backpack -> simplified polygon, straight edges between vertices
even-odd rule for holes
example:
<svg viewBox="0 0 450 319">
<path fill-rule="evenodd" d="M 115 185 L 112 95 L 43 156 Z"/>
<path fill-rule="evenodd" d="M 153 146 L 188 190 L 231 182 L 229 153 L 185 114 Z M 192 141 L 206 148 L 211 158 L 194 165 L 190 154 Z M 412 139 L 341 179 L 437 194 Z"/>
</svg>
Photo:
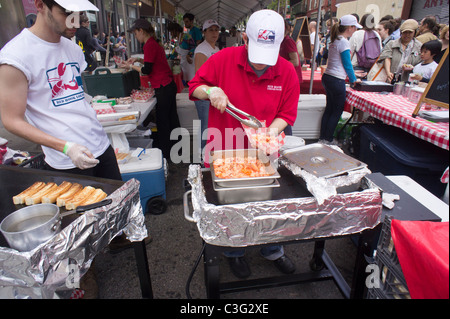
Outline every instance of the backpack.
<svg viewBox="0 0 450 319">
<path fill-rule="evenodd" d="M 360 50 L 356 52 L 357 60 L 359 66 L 367 69 L 371 68 L 379 56 L 381 52 L 380 42 L 375 32 L 376 31 L 365 31 L 363 42 L 363 44 L 360 49 Z"/>
</svg>

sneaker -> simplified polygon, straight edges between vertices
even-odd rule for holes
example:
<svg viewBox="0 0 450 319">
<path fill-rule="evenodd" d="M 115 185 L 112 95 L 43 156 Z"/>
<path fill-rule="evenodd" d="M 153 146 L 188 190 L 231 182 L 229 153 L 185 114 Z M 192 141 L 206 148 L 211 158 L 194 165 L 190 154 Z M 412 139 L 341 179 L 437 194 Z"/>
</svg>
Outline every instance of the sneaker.
<svg viewBox="0 0 450 319">
<path fill-rule="evenodd" d="M 249 277 L 251 274 L 251 272 L 248 264 L 244 257 L 230 257 L 226 258 L 228 259 L 231 271 L 237 278 L 243 279 Z"/>
<path fill-rule="evenodd" d="M 296 268 L 292 261 L 285 255 L 282 256 L 274 261 L 274 264 L 278 270 L 279 269 L 282 273 L 286 274 L 290 274 L 293 273 L 296 269 Z"/>
</svg>

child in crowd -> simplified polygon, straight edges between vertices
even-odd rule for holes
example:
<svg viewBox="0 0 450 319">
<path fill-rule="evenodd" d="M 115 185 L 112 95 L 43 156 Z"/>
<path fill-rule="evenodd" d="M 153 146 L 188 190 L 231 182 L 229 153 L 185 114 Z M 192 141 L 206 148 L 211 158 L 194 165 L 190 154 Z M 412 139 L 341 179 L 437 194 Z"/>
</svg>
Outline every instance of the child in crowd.
<svg viewBox="0 0 450 319">
<path fill-rule="evenodd" d="M 413 74 L 409 77 L 414 80 L 418 80 L 419 81 L 428 83 L 432 76 L 438 65 L 434 60 L 435 55 L 440 53 L 442 45 L 439 40 L 434 40 L 426 42 L 422 45 L 421 50 L 421 56 L 422 62 L 416 65 L 413 70 Z"/>
</svg>

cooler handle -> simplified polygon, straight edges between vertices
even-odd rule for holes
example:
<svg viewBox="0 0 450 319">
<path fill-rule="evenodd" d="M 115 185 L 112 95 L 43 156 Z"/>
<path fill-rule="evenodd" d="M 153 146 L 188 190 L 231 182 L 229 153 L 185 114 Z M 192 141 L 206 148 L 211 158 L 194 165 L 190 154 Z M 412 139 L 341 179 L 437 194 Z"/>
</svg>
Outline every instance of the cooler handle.
<svg viewBox="0 0 450 319">
<path fill-rule="evenodd" d="M 94 70 L 94 75 L 100 75 L 100 73 L 101 71 L 103 76 L 103 72 L 106 72 L 105 75 L 110 75 L 111 73 L 111 71 L 107 68 L 98 68 Z"/>
</svg>

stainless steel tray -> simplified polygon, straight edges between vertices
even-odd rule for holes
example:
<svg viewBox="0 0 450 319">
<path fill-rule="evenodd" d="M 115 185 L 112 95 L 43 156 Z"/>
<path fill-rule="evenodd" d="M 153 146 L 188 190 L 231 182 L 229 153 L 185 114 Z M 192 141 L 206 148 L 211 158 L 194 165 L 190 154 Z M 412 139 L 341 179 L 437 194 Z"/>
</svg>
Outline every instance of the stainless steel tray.
<svg viewBox="0 0 450 319">
<path fill-rule="evenodd" d="M 271 184 L 255 186 L 229 187 L 222 187 L 213 182 L 213 189 L 216 191 L 219 204 L 230 204 L 250 202 L 271 200 L 272 196 L 273 188 L 280 187 L 280 183 L 275 179 Z"/>
<path fill-rule="evenodd" d="M 260 151 L 255 149 L 241 149 L 239 150 L 225 150 L 215 151 L 211 152 L 210 157 L 211 161 L 212 161 L 210 166 L 212 179 L 213 183 L 217 184 L 217 186 L 224 187 L 242 187 L 253 186 L 270 185 L 274 183 L 275 179 L 280 178 L 280 176 L 274 165 L 270 161 L 267 155 Z M 222 158 L 229 158 L 231 157 L 246 157 L 257 158 L 265 165 L 267 173 L 271 175 L 267 176 L 258 177 L 240 178 L 230 178 L 226 179 L 217 177 L 214 171 L 214 165 L 211 165 L 215 159 Z"/>
<path fill-rule="evenodd" d="M 326 145 L 316 143 L 292 149 L 286 150 L 283 155 L 287 160 L 297 165 L 306 171 L 318 177 L 329 178 L 341 175 L 351 171 L 365 167 L 368 165 L 334 149 Z"/>
</svg>

